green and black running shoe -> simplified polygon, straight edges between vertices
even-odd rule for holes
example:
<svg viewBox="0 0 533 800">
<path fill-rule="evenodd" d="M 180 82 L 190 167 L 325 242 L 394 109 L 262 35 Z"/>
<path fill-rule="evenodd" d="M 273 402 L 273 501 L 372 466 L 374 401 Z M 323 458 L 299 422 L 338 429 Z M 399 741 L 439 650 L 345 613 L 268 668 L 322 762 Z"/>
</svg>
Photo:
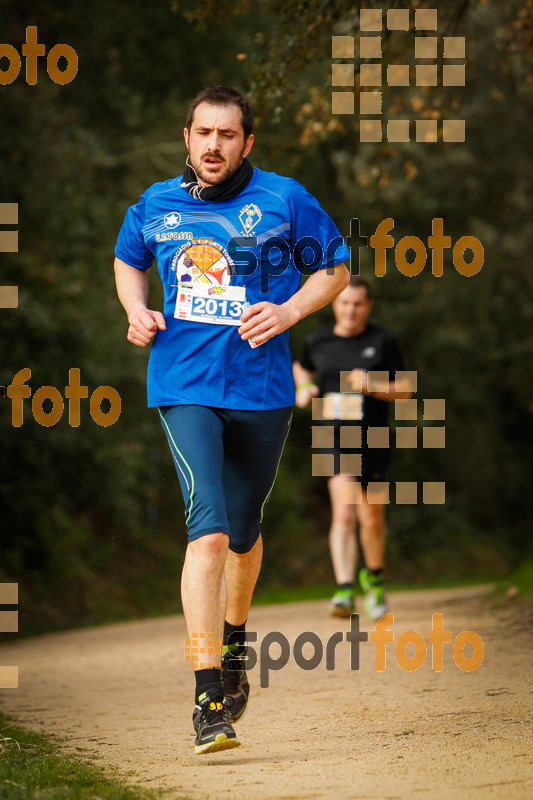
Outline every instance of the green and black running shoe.
<svg viewBox="0 0 533 800">
<path fill-rule="evenodd" d="M 363 567 L 359 574 L 359 580 L 365 595 L 363 606 L 366 615 L 371 619 L 377 621 L 387 612 L 386 589 L 384 578 L 382 574 L 376 575 L 369 573 L 367 569 Z"/>
<path fill-rule="evenodd" d="M 231 724 L 242 718 L 247 706 L 250 692 L 250 686 L 243 663 L 248 648 L 241 646 L 236 651 L 228 650 L 223 654 L 221 673 L 221 680 L 230 716 Z"/>
<path fill-rule="evenodd" d="M 329 607 L 329 615 L 337 617 L 348 617 L 355 612 L 354 592 L 353 589 L 339 589 L 331 599 Z"/>
<path fill-rule="evenodd" d="M 234 730 L 230 723 L 229 713 L 222 694 L 211 695 L 205 692 L 199 698 L 193 712 L 193 724 L 196 732 L 195 747 L 195 754 L 211 753 L 240 746 L 240 742 L 237 738 Z"/>
</svg>

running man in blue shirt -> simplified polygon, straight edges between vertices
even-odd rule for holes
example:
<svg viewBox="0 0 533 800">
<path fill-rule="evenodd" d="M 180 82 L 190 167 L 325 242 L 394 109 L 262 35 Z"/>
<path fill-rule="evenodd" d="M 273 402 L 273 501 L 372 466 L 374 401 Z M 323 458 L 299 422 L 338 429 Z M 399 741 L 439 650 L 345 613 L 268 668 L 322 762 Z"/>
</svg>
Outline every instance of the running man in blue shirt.
<svg viewBox="0 0 533 800">
<path fill-rule="evenodd" d="M 245 625 L 262 558 L 261 524 L 289 429 L 295 397 L 287 330 L 302 318 L 329 303 L 346 286 L 350 276 L 343 263 L 350 255 L 334 223 L 310 194 L 297 181 L 253 168 L 246 158 L 254 142 L 252 114 L 247 100 L 237 91 L 219 86 L 203 90 L 190 105 L 184 136 L 189 155 L 183 176 L 152 185 L 127 212 L 115 248 L 115 272 L 118 295 L 129 319 L 128 340 L 138 346 L 151 345 L 147 379 L 148 405 L 158 409 L 173 457 L 185 503 L 188 544 L 182 576 L 182 601 L 190 642 L 206 655 L 192 655 L 196 684 L 194 719 L 196 753 L 207 753 L 240 745 L 232 725 L 245 711 L 250 687 L 241 662 L 246 653 Z M 148 272 L 155 257 L 164 289 L 164 312 L 147 308 Z M 300 288 L 302 272 L 311 273 Z"/>
</svg>

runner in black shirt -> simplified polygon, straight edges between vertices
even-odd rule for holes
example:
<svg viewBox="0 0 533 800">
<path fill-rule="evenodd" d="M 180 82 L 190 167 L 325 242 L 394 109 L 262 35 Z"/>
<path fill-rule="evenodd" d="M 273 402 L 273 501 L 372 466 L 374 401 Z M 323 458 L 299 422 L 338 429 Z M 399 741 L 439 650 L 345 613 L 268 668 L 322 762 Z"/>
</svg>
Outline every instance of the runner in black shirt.
<svg viewBox="0 0 533 800">
<path fill-rule="evenodd" d="M 330 550 L 338 588 L 330 604 L 330 614 L 337 616 L 349 616 L 354 610 L 354 585 L 357 553 L 355 531 L 357 520 L 365 565 L 358 575 L 365 594 L 364 609 L 369 618 L 378 619 L 387 611 L 384 576 L 385 524 L 383 496 L 376 485 L 385 480 L 390 454 L 389 448 L 367 447 L 367 428 L 387 428 L 389 404 L 395 400 L 409 398 L 409 385 L 406 379 L 395 381 L 395 373 L 405 369 L 396 339 L 384 329 L 367 322 L 373 306 L 369 283 L 361 276 L 352 276 L 349 286 L 332 302 L 336 323 L 313 332 L 307 337 L 300 361 L 294 364 L 297 406 L 304 407 L 315 397 L 331 398 L 335 419 L 314 420 L 313 425 L 334 426 L 334 446 L 319 451 L 334 456 L 334 474 L 328 481 L 332 510 L 330 534 Z M 342 463 L 344 455 L 361 454 L 361 470 L 345 470 Z M 347 482 L 358 481 L 362 490 L 347 500 L 343 486 Z M 368 371 L 384 372 L 379 381 L 367 386 Z M 340 385 L 340 372 L 349 372 L 348 385 Z M 371 491 L 372 502 L 368 502 L 369 482 Z"/>
</svg>

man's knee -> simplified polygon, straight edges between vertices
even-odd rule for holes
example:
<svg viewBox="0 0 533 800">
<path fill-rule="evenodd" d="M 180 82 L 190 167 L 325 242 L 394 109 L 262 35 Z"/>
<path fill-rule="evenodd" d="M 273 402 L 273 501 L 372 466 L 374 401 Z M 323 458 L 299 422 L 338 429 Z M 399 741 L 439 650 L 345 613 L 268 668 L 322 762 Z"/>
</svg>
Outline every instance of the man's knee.
<svg viewBox="0 0 533 800">
<path fill-rule="evenodd" d="M 373 528 L 379 528 L 383 526 L 384 522 L 384 506 L 380 504 L 373 504 L 366 502 L 364 502 L 359 505 L 358 510 L 359 521 L 362 526 Z"/>
<path fill-rule="evenodd" d="M 328 480 L 328 487 L 330 495 L 332 515 L 332 524 L 350 528 L 355 526 L 356 520 L 356 510 L 354 504 L 342 502 L 341 497 L 343 496 L 342 489 L 342 484 L 353 481 L 345 475 L 335 475 Z"/>
<path fill-rule="evenodd" d="M 209 559 L 215 559 L 226 556 L 228 548 L 229 536 L 225 533 L 212 533 L 201 536 L 188 543 L 188 550 Z"/>
<path fill-rule="evenodd" d="M 349 504 L 339 504 L 334 507 L 332 517 L 332 521 L 334 525 L 338 525 L 349 528 L 354 527 L 356 522 L 356 512 L 354 506 Z"/>
</svg>

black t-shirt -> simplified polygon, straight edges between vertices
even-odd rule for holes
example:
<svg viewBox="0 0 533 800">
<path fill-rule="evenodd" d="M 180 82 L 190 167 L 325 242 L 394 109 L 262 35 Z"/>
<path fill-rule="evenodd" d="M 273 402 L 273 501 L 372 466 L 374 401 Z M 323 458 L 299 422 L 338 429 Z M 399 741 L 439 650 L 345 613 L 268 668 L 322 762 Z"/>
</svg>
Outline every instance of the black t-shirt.
<svg viewBox="0 0 533 800">
<path fill-rule="evenodd" d="M 405 369 L 401 353 L 396 339 L 387 331 L 381 327 L 369 323 L 361 334 L 350 337 L 337 336 L 334 332 L 334 325 L 327 326 L 311 333 L 306 339 L 300 361 L 301 366 L 306 370 L 319 373 L 316 380 L 322 397 L 326 392 L 340 392 L 340 372 L 358 369 L 369 371 L 389 371 L 389 381 L 394 381 L 396 371 Z M 390 402 L 380 400 L 365 395 L 363 424 L 373 426 L 386 426 Z"/>
</svg>

